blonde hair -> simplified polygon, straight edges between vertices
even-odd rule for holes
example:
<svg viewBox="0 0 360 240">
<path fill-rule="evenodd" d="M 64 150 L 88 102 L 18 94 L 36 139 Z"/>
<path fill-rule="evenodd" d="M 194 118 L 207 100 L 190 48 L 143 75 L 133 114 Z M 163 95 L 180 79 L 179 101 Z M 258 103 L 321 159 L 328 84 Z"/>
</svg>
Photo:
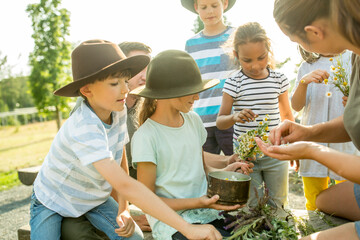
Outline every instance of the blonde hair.
<svg viewBox="0 0 360 240">
<path fill-rule="evenodd" d="M 259 23 L 255 22 L 250 22 L 243 25 L 239 26 L 236 30 L 224 45 L 225 50 L 228 54 L 233 60 L 236 65 L 241 67 L 239 62 L 233 52 L 234 51 L 237 52 L 238 46 L 244 44 L 251 43 L 264 42 L 269 55 L 268 56 L 268 67 L 273 69 L 275 67 L 273 55 L 273 52 L 271 48 L 271 40 L 267 37 L 266 32 Z M 229 51 L 228 49 L 232 49 L 233 51 Z"/>
<path fill-rule="evenodd" d="M 360 0 L 331 0 L 331 18 L 333 23 L 337 29 L 338 32 L 344 37 L 352 44 L 360 48 L 360 16 L 359 12 L 360 6 Z"/>
<path fill-rule="evenodd" d="M 138 114 L 139 124 L 140 127 L 147 119 L 153 115 L 156 109 L 156 103 L 157 105 L 156 99 L 145 98 L 144 97 L 142 101 L 139 105 L 140 110 Z"/>
<path fill-rule="evenodd" d="M 308 63 L 313 63 L 317 61 L 322 55 L 320 54 L 306 51 L 301 45 L 298 45 L 298 49 L 301 56 L 303 60 L 307 62 Z"/>
</svg>

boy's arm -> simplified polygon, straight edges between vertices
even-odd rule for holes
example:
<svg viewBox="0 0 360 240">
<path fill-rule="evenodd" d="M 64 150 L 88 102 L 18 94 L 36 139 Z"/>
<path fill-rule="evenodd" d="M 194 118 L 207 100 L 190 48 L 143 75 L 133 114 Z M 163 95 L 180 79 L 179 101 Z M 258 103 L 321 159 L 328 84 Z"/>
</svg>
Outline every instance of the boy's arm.
<svg viewBox="0 0 360 240">
<path fill-rule="evenodd" d="M 97 170 L 113 187 L 123 198 L 128 200 L 143 210 L 144 212 L 149 214 L 160 220 L 188 236 L 191 236 L 193 230 L 197 229 L 196 227 L 186 222 L 159 198 L 145 186 L 141 183 L 133 179 L 129 176 L 126 173 L 115 161 L 108 158 L 92 163 Z"/>
<path fill-rule="evenodd" d="M 117 199 L 119 206 L 119 214 L 124 211 L 127 210 L 129 211 L 128 201 L 125 200 L 121 195 L 121 194 L 116 191 L 117 195 Z M 129 177 L 129 172 L 127 159 L 125 149 L 125 147 L 123 147 L 123 150 L 121 163 L 121 167 L 125 172 Z"/>
</svg>

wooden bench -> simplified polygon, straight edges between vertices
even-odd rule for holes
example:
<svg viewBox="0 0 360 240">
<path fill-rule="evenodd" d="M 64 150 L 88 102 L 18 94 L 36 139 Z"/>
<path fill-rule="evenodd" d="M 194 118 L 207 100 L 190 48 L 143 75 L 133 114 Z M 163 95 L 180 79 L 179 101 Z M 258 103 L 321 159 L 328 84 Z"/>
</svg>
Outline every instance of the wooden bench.
<svg viewBox="0 0 360 240">
<path fill-rule="evenodd" d="M 18 172 L 18 177 L 19 179 L 24 185 L 31 186 L 35 180 L 36 177 L 41 167 L 41 164 L 40 166 L 36 166 L 32 167 L 19 169 L 17 172 Z"/>
</svg>

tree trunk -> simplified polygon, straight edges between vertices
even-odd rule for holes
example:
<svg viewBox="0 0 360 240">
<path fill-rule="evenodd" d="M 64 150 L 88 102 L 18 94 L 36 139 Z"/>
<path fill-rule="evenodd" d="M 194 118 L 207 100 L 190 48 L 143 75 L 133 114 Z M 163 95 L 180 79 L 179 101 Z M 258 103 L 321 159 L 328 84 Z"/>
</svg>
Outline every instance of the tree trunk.
<svg viewBox="0 0 360 240">
<path fill-rule="evenodd" d="M 62 116 L 61 112 L 58 107 L 57 105 L 56 107 L 56 121 L 58 130 L 60 130 L 60 129 L 62 122 Z"/>
</svg>

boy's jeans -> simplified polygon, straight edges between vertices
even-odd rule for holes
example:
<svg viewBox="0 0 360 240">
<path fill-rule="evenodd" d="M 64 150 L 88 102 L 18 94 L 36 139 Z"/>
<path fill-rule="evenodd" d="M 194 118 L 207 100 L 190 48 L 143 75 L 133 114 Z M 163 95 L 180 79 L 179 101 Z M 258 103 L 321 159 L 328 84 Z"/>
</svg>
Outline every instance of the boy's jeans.
<svg viewBox="0 0 360 240">
<path fill-rule="evenodd" d="M 57 213 L 47 208 L 38 201 L 36 197 L 34 191 L 31 197 L 30 215 L 31 237 L 32 240 L 44 239 L 60 240 L 61 234 L 61 222 L 63 217 Z M 116 221 L 118 210 L 118 204 L 114 199 L 110 197 L 107 201 L 84 214 L 94 226 L 102 231 L 112 240 L 130 239 L 133 240 L 143 239 L 143 234 L 140 228 L 135 223 L 135 231 L 133 235 L 129 238 L 121 237 L 115 233 L 115 229 L 119 227 Z"/>
</svg>

